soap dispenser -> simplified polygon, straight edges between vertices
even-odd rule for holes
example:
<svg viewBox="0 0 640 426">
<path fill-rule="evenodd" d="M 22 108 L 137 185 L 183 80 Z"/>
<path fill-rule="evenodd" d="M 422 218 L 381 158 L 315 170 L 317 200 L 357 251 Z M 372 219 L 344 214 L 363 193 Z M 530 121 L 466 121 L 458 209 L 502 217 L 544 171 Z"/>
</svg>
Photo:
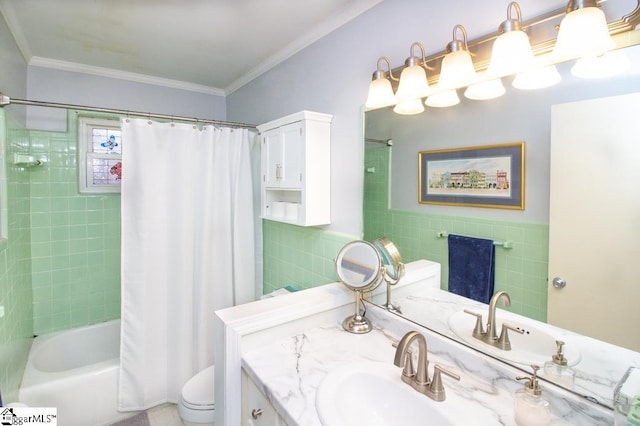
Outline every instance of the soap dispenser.
<svg viewBox="0 0 640 426">
<path fill-rule="evenodd" d="M 552 356 L 552 359 L 544 364 L 544 375 L 558 384 L 570 388 L 574 386 L 575 371 L 567 365 L 567 360 L 563 353 L 564 341 L 556 340 L 557 349 L 557 353 Z"/>
<path fill-rule="evenodd" d="M 549 425 L 551 421 L 550 406 L 549 402 L 542 397 L 542 391 L 539 386 L 537 374 L 540 367 L 536 365 L 532 365 L 533 373 L 533 377 L 516 377 L 516 380 L 526 380 L 524 388 L 517 390 L 515 394 L 515 420 L 518 426 L 540 426 Z"/>
</svg>

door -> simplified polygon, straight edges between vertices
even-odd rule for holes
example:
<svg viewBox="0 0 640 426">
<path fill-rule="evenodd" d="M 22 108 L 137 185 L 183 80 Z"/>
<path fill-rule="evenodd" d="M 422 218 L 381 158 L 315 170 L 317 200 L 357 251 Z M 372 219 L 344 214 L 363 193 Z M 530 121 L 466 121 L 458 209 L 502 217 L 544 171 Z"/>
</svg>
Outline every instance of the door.
<svg viewBox="0 0 640 426">
<path fill-rule="evenodd" d="M 640 321 L 640 121 L 637 116 L 640 106 L 640 93 L 552 106 L 551 167 L 548 306 L 548 323 L 605 341 L 639 351 L 640 339 L 636 327 Z M 557 288 L 553 283 L 554 277 L 567 283 L 563 288 Z"/>
</svg>

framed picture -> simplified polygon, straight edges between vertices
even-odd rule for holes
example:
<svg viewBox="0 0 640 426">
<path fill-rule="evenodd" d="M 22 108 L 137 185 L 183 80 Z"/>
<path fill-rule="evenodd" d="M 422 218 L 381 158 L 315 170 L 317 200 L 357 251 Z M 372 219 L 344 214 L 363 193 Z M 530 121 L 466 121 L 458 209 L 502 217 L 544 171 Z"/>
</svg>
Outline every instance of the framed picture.
<svg viewBox="0 0 640 426">
<path fill-rule="evenodd" d="M 437 204 L 524 210 L 525 149 L 524 142 L 514 143 L 419 152 L 419 202 L 425 204 Z"/>
</svg>

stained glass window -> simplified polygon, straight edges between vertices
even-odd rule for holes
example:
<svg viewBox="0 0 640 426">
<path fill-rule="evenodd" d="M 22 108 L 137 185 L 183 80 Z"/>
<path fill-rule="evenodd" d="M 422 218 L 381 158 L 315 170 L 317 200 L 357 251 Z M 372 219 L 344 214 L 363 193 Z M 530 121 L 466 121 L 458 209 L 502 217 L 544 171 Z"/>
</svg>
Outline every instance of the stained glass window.
<svg viewBox="0 0 640 426">
<path fill-rule="evenodd" d="M 80 193 L 120 192 L 120 185 L 122 177 L 122 145 L 120 125 L 119 120 L 101 119 L 86 117 L 80 117 L 79 122 L 79 160 L 80 167 L 79 179 Z"/>
</svg>

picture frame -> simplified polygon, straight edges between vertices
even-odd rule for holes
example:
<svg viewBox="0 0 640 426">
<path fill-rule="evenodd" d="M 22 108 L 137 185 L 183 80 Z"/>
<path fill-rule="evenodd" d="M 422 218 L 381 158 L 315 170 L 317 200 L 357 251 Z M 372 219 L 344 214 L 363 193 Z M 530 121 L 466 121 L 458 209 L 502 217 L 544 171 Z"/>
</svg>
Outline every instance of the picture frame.
<svg viewBox="0 0 640 426">
<path fill-rule="evenodd" d="M 425 151 L 420 151 L 418 155 L 419 203 L 476 207 L 523 210 L 525 205 L 525 142 Z"/>
</svg>

